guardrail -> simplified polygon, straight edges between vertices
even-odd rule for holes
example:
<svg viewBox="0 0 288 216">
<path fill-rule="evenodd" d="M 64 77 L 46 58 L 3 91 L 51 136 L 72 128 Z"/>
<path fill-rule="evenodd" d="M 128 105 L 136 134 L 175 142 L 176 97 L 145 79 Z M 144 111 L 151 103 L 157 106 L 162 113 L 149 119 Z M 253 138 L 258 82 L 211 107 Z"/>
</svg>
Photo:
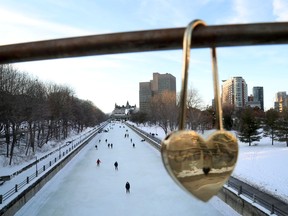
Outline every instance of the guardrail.
<svg viewBox="0 0 288 216">
<path fill-rule="evenodd" d="M 238 196 L 243 196 L 251 200 L 254 204 L 256 203 L 261 206 L 270 211 L 271 214 L 275 214 L 281 216 L 287 216 L 288 214 L 288 212 L 286 212 L 281 209 L 277 206 L 268 202 L 259 196 L 244 188 L 243 188 L 241 184 L 236 184 L 230 180 L 228 180 L 225 185 L 227 189 L 232 188 L 236 191 L 237 191 Z M 234 178 L 234 179 L 236 178 L 232 177 L 230 178 Z"/>
<path fill-rule="evenodd" d="M 74 142 L 74 140 L 70 140 L 72 141 L 67 142 L 63 145 L 59 146 L 59 148 L 54 150 L 55 151 L 52 151 L 44 156 L 40 157 L 42 158 L 37 159 L 33 162 L 22 168 L 23 169 L 18 170 L 10 175 L 2 176 L 0 176 L 0 181 L 3 181 L 3 184 L 6 180 L 7 181 L 11 180 L 14 176 L 16 176 L 30 168 L 37 164 L 38 162 L 48 157 L 56 152 L 61 152 L 61 150 Z M 81 142 L 81 138 L 80 141 L 78 142 Z"/>
<path fill-rule="evenodd" d="M 228 180 L 225 184 L 226 189 L 231 190 L 231 188 L 237 191 L 237 195 L 240 196 L 238 197 L 243 196 L 251 200 L 253 202 L 251 203 L 256 203 L 260 206 L 268 210 L 271 214 L 275 214 L 281 216 L 287 216 L 288 212 L 285 212 L 277 206 L 268 202 L 259 196 L 258 196 L 250 191 L 243 188 L 241 184 L 236 184 L 230 180 Z M 148 142 L 152 144 L 154 147 L 160 151 L 161 147 L 161 140 L 142 130 L 138 128 L 133 125 L 131 126 L 130 124 L 126 123 L 127 126 L 133 130 L 143 138 L 145 139 L 146 138 Z M 237 179 L 233 177 L 230 178 L 233 178 L 237 180 Z"/>
<path fill-rule="evenodd" d="M 60 148 L 57 149 L 42 157 L 30 164 L 26 166 L 22 169 L 14 173 L 18 174 L 34 166 L 36 167 L 35 171 L 32 175 L 28 176 L 18 183 L 12 188 L 6 192 L 2 194 L 0 194 L 0 204 L 2 204 L 12 196 L 17 193 L 23 188 L 27 185 L 29 184 L 40 175 L 44 173 L 50 169 L 51 168 L 55 166 L 66 157 L 70 155 L 73 151 L 82 145 L 87 140 L 104 127 L 106 126 L 104 125 L 101 126 L 95 129 L 89 130 L 89 134 L 85 133 L 86 136 L 85 136 L 77 142 L 73 144 L 72 142 L 66 144 L 61 146 L 61 149 L 64 149 L 64 147 L 68 147 L 63 151 L 59 150 Z M 40 161 L 45 159 L 53 154 L 59 151 L 59 155 L 50 160 L 47 164 L 44 164 L 39 170 L 37 167 L 37 163 Z"/>
</svg>

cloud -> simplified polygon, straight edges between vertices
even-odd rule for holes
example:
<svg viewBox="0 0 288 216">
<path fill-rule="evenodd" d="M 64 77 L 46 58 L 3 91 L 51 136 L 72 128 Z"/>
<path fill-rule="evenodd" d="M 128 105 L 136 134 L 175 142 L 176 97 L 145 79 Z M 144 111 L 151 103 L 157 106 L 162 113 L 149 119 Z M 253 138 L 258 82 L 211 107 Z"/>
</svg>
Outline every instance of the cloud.
<svg viewBox="0 0 288 216">
<path fill-rule="evenodd" d="M 90 32 L 84 31 L 84 30 L 67 25 L 56 23 L 41 19 L 35 15 L 27 14 L 15 11 L 5 8 L 0 8 L 0 25 L 2 30 L 0 40 L 0 44 L 5 44 L 23 42 L 35 40 L 39 40 L 50 39 L 58 37 L 62 37 L 74 35 L 86 35 Z"/>
<path fill-rule="evenodd" d="M 230 11 L 228 16 L 223 18 L 221 22 L 233 24 L 237 23 L 239 23 L 264 22 L 269 22 L 274 21 L 273 13 L 272 8 L 272 2 L 270 1 L 254 0 L 253 1 L 249 0 L 235 0 L 231 1 L 226 1 L 226 4 L 231 4 L 231 6 L 226 9 Z"/>
<path fill-rule="evenodd" d="M 274 0 L 273 3 L 273 13 L 276 17 L 276 21 L 288 21 L 288 1 L 286 0 Z"/>
</svg>

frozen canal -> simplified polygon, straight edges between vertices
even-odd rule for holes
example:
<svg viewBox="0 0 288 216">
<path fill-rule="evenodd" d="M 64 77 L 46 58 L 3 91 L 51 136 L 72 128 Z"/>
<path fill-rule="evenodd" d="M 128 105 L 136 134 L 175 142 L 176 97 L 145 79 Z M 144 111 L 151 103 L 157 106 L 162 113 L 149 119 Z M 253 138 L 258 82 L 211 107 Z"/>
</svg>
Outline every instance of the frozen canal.
<svg viewBox="0 0 288 216">
<path fill-rule="evenodd" d="M 21 209 L 17 212 L 16 216 L 25 215 L 39 215 L 84 216 L 94 215 L 105 216 L 135 216 L 166 215 L 164 216 L 207 215 L 239 215 L 216 197 L 212 199 L 207 203 L 204 203 L 195 199 L 190 195 L 178 187 L 168 175 L 162 164 L 160 152 L 145 142 L 141 142 L 141 138 L 130 129 L 119 123 L 111 123 L 105 127 L 110 131 L 100 133 L 71 161 L 51 180 Z M 125 185 L 128 180 L 131 186 L 130 194 L 125 192 Z M 116 161 L 119 163 L 118 170 L 115 170 L 114 165 Z M 99 167 L 96 163 L 97 159 L 102 160 Z M 108 144 L 113 144 L 113 148 L 108 148 Z M 129 137 L 125 136 L 127 133 Z"/>
</svg>

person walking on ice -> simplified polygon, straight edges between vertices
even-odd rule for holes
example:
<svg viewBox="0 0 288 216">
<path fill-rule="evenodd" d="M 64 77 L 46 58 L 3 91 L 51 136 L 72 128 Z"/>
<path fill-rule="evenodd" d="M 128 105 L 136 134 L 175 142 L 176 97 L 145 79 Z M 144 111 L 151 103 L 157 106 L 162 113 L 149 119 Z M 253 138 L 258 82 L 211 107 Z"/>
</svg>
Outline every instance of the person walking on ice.
<svg viewBox="0 0 288 216">
<path fill-rule="evenodd" d="M 101 162 L 99 158 L 96 162 L 97 164 L 97 166 L 99 166 Z"/>
<path fill-rule="evenodd" d="M 118 163 L 117 160 L 114 164 L 115 170 L 118 170 Z"/>
<path fill-rule="evenodd" d="M 130 183 L 128 182 L 127 181 L 125 186 L 126 190 L 126 193 L 130 193 Z"/>
</svg>

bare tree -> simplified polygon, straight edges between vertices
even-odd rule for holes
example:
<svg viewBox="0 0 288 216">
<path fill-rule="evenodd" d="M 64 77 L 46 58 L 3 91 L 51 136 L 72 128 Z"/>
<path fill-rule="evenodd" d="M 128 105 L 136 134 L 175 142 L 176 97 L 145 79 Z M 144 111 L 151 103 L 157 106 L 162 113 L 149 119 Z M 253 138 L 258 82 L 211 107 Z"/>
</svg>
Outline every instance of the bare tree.
<svg viewBox="0 0 288 216">
<path fill-rule="evenodd" d="M 160 127 L 162 127 L 166 135 L 168 133 L 168 129 L 172 130 L 176 129 L 177 125 L 178 113 L 178 109 L 176 105 L 176 94 L 170 91 L 165 91 L 152 97 L 151 104 L 151 114 Z"/>
<path fill-rule="evenodd" d="M 0 65 L 0 134 L 5 139 L 6 147 L 6 155 L 11 165 L 13 157 L 16 143 L 20 143 L 20 138 L 24 135 L 26 139 L 26 155 L 30 152 L 29 150 L 35 151 L 36 143 L 38 148 L 40 148 L 51 139 L 65 139 L 74 128 L 81 128 L 77 131 L 82 131 L 86 127 L 91 127 L 107 119 L 106 115 L 91 102 L 81 100 L 75 97 L 72 89 L 66 86 L 51 84 L 45 84 L 33 77 L 29 76 L 25 73 L 21 73 L 11 65 Z"/>
<path fill-rule="evenodd" d="M 197 90 L 191 86 L 188 90 L 187 97 L 187 115 L 188 121 L 187 121 L 189 129 L 195 130 L 199 129 L 199 127 L 201 123 L 202 114 L 201 110 L 203 107 L 203 103 L 201 98 Z"/>
</svg>

